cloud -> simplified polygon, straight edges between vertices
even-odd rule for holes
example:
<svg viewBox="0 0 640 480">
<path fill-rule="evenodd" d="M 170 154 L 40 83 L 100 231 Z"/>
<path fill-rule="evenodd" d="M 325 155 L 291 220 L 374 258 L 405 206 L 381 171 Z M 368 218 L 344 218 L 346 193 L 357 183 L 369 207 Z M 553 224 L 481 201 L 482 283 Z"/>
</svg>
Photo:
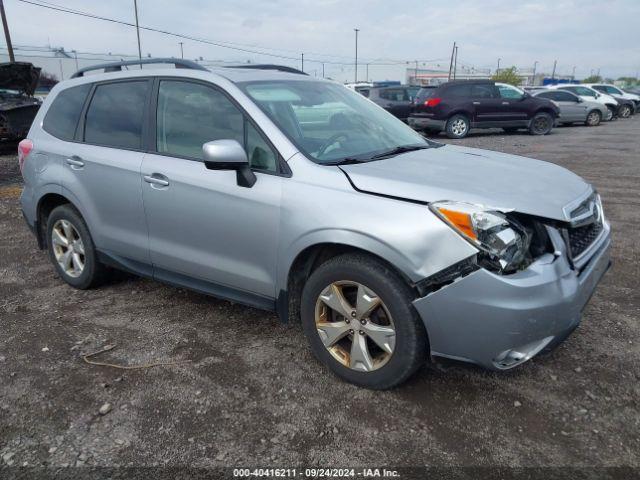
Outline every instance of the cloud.
<svg viewBox="0 0 640 480">
<path fill-rule="evenodd" d="M 588 0 L 528 0 L 517 2 L 506 0 L 460 0 L 453 2 L 422 0 L 356 2 L 343 0 L 220 0 L 214 3 L 204 0 L 138 0 L 141 24 L 208 39 L 262 48 L 266 51 L 292 59 L 282 59 L 203 44 L 150 32 L 142 32 L 142 50 L 156 56 L 179 55 L 178 42 L 183 41 L 186 56 L 216 60 L 270 62 L 299 66 L 298 57 L 305 52 L 305 69 L 321 71 L 323 60 L 328 75 L 344 80 L 353 78 L 354 28 L 359 28 L 359 55 L 362 63 L 380 58 L 409 61 L 441 59 L 439 63 L 446 64 L 453 40 L 459 44 L 459 63 L 481 67 L 494 67 L 499 57 L 502 65 L 530 66 L 539 61 L 538 71 L 550 71 L 553 61 L 558 59 L 558 72 L 570 73 L 575 65 L 578 77 L 599 68 L 605 76 L 634 75 L 639 68 L 637 22 L 640 17 L 640 0 L 614 0 L 607 2 Z M 59 45 L 82 52 L 110 52 L 135 53 L 137 49 L 135 32 L 132 28 L 56 12 L 14 1 L 6 5 L 15 44 L 27 45 Z M 133 22 L 132 1 L 88 2 L 80 0 L 56 0 L 60 5 Z M 406 64 L 395 66 L 370 66 L 370 77 L 403 79 Z M 348 65 L 332 65 L 331 62 L 344 62 Z"/>
</svg>

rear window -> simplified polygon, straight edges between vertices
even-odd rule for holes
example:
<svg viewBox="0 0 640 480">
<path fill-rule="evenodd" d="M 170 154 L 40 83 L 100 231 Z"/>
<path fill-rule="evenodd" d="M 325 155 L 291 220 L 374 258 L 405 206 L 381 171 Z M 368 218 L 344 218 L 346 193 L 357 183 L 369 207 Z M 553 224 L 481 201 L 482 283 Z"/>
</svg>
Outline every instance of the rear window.
<svg viewBox="0 0 640 480">
<path fill-rule="evenodd" d="M 45 116 L 43 123 L 44 130 L 56 137 L 63 140 L 70 141 L 74 139 L 75 132 L 81 113 L 86 97 L 91 87 L 91 83 L 69 88 L 62 91 L 57 95 Z"/>
<path fill-rule="evenodd" d="M 85 142 L 117 148 L 138 149 L 142 148 L 142 129 L 148 85 L 148 80 L 138 81 L 122 82 L 99 85 L 96 89 L 87 112 L 85 123 Z"/>
</svg>

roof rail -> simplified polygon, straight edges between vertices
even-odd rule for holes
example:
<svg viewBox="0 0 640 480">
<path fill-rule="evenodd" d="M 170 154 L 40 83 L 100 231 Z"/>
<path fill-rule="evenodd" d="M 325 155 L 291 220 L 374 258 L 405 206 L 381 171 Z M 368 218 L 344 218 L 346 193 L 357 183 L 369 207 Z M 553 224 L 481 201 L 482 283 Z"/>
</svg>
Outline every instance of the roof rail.
<svg viewBox="0 0 640 480">
<path fill-rule="evenodd" d="M 308 74 L 300 70 L 291 67 L 279 65 L 271 64 L 242 64 L 244 65 L 226 66 L 226 68 L 238 68 L 249 69 L 270 70 L 274 70 L 284 72 L 304 75 L 308 75 Z"/>
<path fill-rule="evenodd" d="M 83 77 L 86 72 L 103 69 L 104 73 L 110 72 L 121 71 L 123 67 L 147 64 L 173 64 L 177 68 L 181 68 L 208 71 L 205 67 L 193 61 L 189 60 L 173 58 L 146 58 L 148 59 L 122 61 L 105 63 L 91 66 L 80 69 L 74 73 L 71 78 Z"/>
</svg>

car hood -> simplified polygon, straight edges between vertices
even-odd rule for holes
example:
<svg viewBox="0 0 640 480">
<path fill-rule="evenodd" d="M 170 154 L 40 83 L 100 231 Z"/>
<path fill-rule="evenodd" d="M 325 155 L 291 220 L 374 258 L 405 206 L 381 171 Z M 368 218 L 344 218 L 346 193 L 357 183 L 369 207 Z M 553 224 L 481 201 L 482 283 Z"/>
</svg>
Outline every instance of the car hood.
<svg viewBox="0 0 640 480">
<path fill-rule="evenodd" d="M 340 166 L 356 189 L 364 192 L 429 203 L 434 201 L 451 200 L 485 205 L 501 210 L 513 210 L 523 213 L 561 221 L 569 221 L 565 207 L 589 195 L 593 188 L 581 178 L 568 170 L 551 163 L 508 154 L 449 145 L 406 153 L 387 159 L 358 164 Z"/>
<path fill-rule="evenodd" d="M 12 63 L 0 63 L 0 89 L 17 90 L 22 92 L 29 96 L 33 95 L 39 79 L 41 69 L 27 62 L 16 62 Z"/>
</svg>

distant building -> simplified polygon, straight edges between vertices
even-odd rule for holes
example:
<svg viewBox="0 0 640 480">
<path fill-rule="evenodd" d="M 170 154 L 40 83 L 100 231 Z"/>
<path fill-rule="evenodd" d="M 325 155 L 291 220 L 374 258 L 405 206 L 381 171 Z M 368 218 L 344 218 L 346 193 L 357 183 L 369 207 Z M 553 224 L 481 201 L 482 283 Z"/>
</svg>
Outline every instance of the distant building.
<svg viewBox="0 0 640 480">
<path fill-rule="evenodd" d="M 449 70 L 439 69 L 424 69 L 406 68 L 406 83 L 410 85 L 438 85 L 454 79 L 454 72 L 451 73 L 451 78 L 449 78 Z M 455 80 L 472 79 L 488 79 L 491 75 L 491 69 L 470 68 L 458 66 L 455 73 Z"/>
</svg>

